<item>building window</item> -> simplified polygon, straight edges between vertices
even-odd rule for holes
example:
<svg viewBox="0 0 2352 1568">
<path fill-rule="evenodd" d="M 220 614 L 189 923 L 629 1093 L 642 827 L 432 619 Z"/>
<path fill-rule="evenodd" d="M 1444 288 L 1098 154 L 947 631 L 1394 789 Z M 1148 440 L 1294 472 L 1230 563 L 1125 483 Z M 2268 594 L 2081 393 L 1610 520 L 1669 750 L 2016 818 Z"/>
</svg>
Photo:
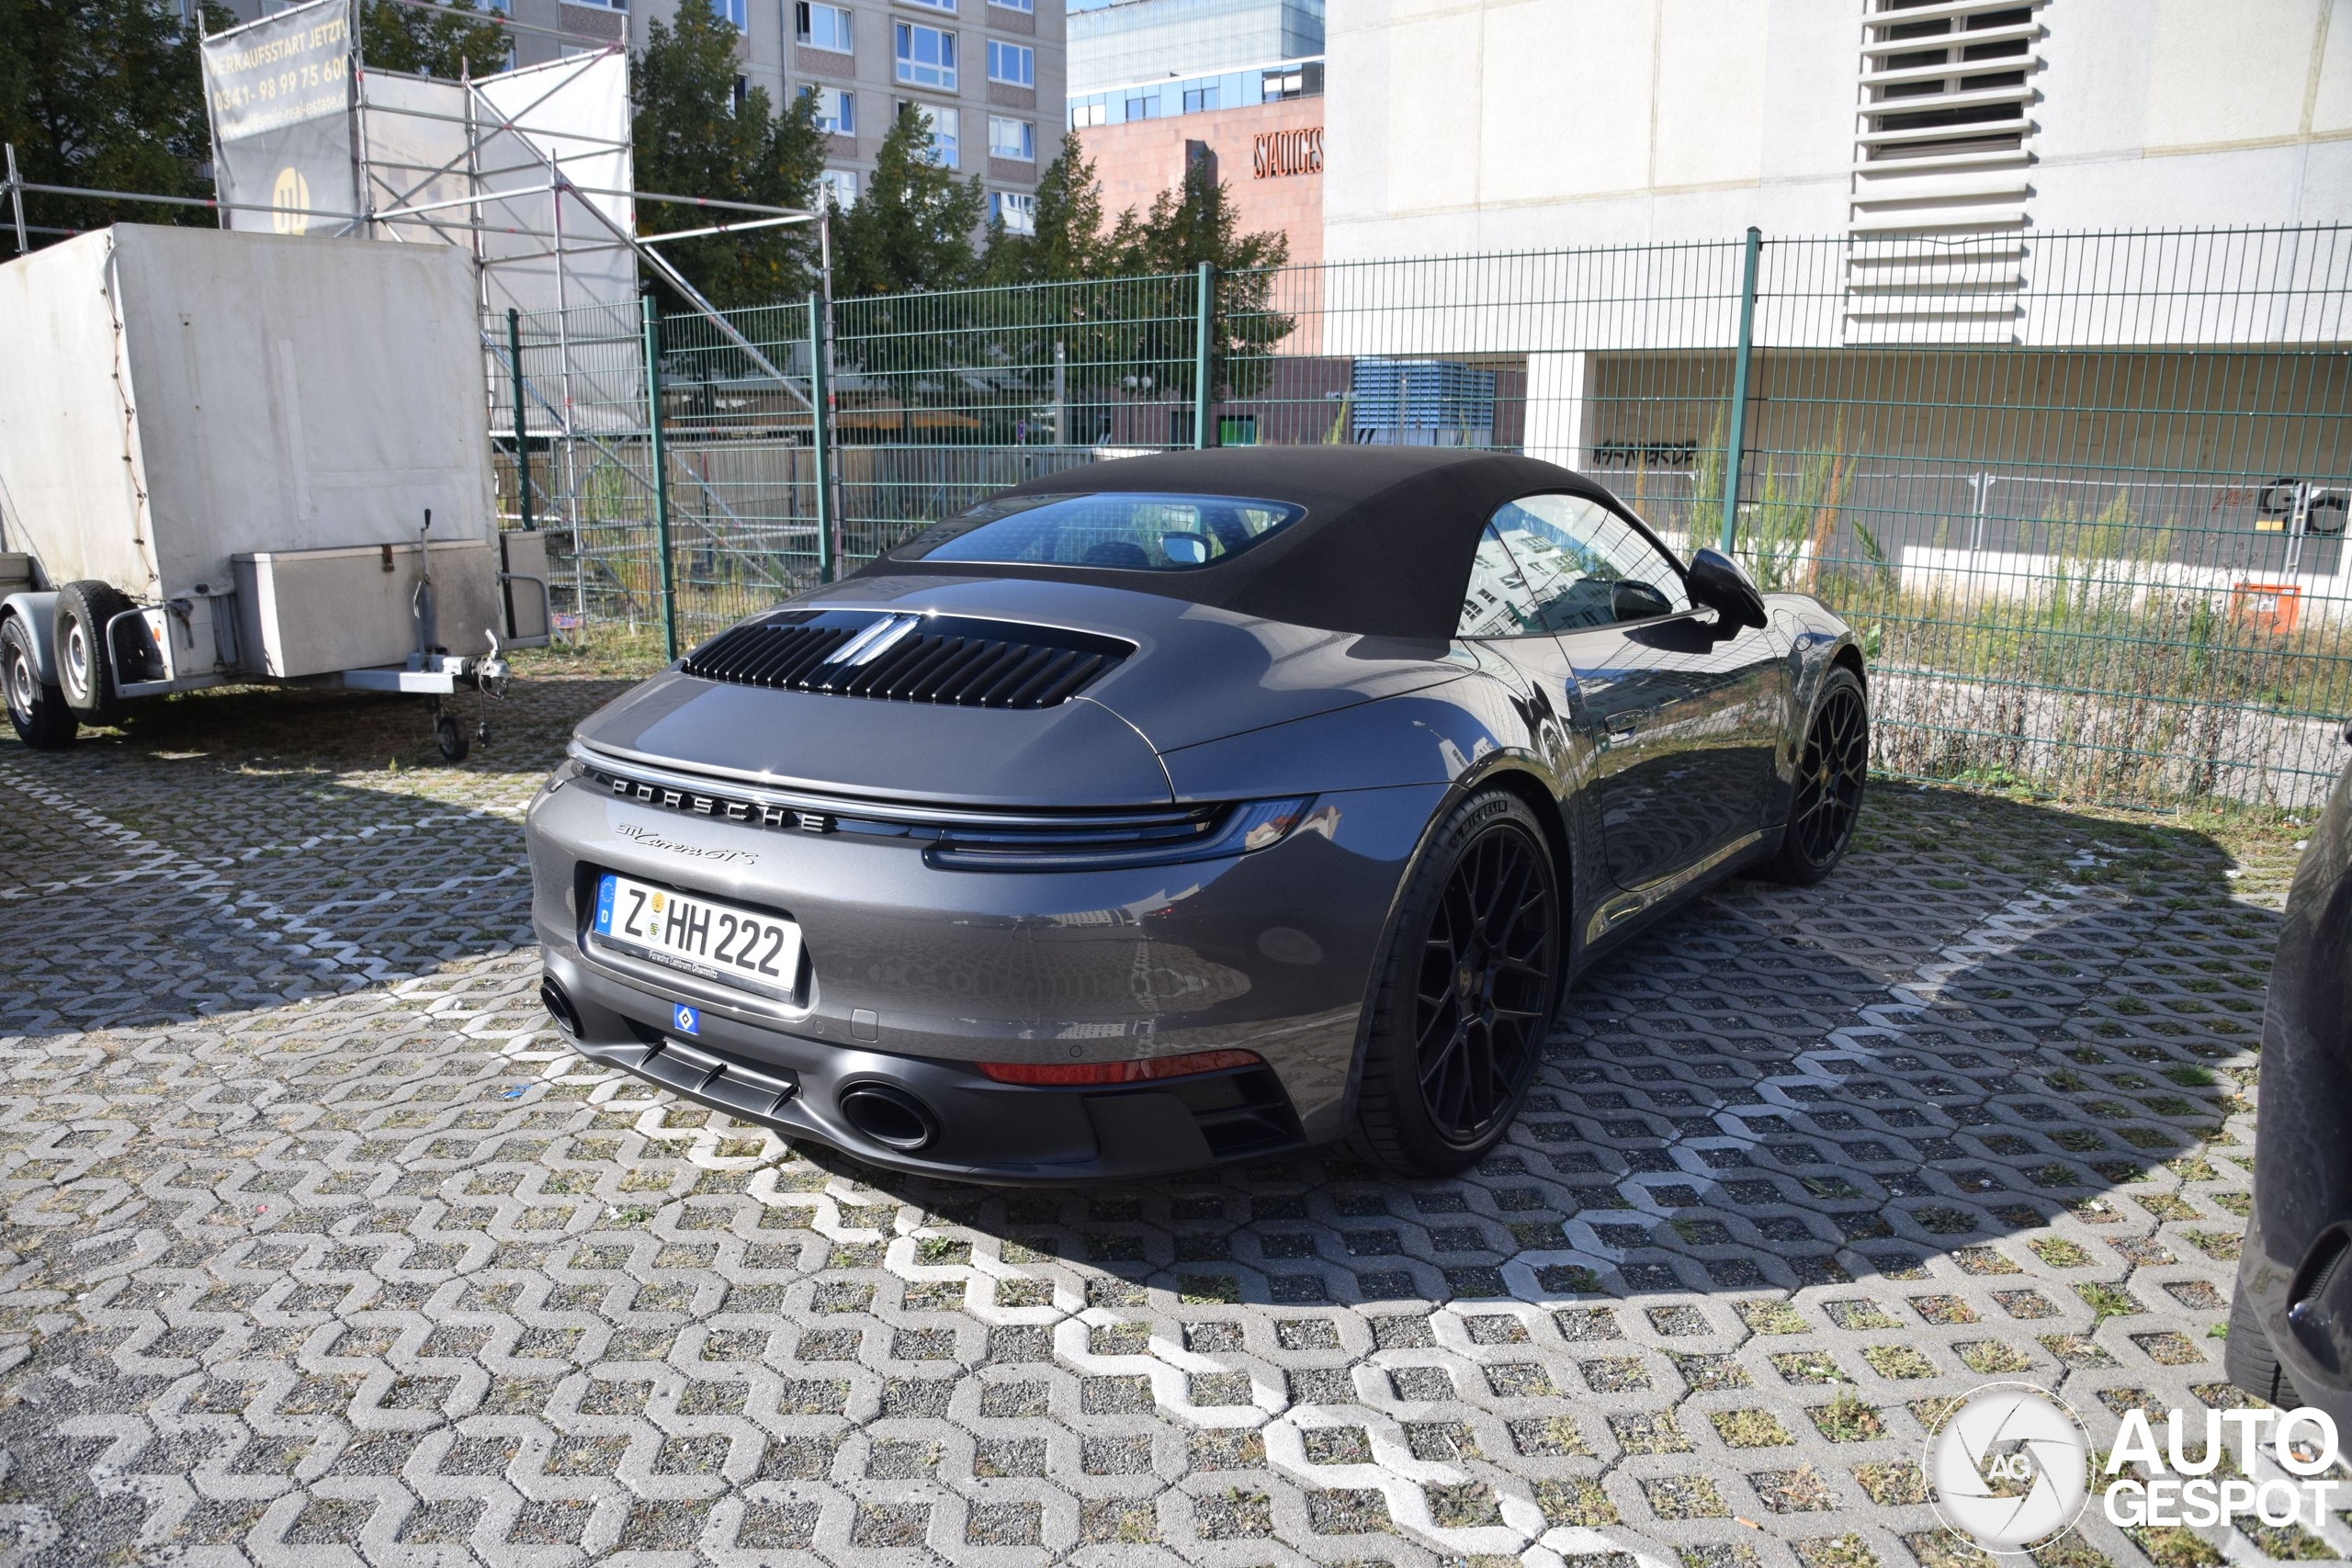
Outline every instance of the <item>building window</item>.
<svg viewBox="0 0 2352 1568">
<path fill-rule="evenodd" d="M 1074 129 L 1102 125 L 1108 122 L 1108 104 L 1100 100 L 1078 105 L 1071 110 L 1070 122 Z"/>
<path fill-rule="evenodd" d="M 829 87 L 811 85 L 801 88 L 803 94 L 814 94 L 815 100 L 813 118 L 817 129 L 829 135 L 852 136 L 855 134 L 855 96 L 854 93 Z"/>
<path fill-rule="evenodd" d="M 1033 194 L 992 191 L 989 195 L 989 218 L 1001 223 L 1008 233 L 1035 235 L 1036 227 L 1036 197 Z"/>
<path fill-rule="evenodd" d="M 847 170 L 827 169 L 819 175 L 818 189 L 836 209 L 845 209 L 854 206 L 857 200 L 858 177 L 855 172 Z"/>
<path fill-rule="evenodd" d="M 957 88 L 956 41 L 955 33 L 920 24 L 899 23 L 895 24 L 896 46 L 896 78 L 899 83 L 954 91 Z"/>
<path fill-rule="evenodd" d="M 801 0 L 796 6 L 796 38 L 802 46 L 844 53 L 852 53 L 852 12 L 842 6 Z"/>
<path fill-rule="evenodd" d="M 905 4 L 951 14 L 956 13 L 957 6 L 956 0 L 902 0 Z"/>
<path fill-rule="evenodd" d="M 1308 61 L 1264 72 L 1261 80 L 1262 98 L 1267 101 L 1283 100 L 1321 95 L 1324 90 L 1324 63 L 1320 61 Z"/>
<path fill-rule="evenodd" d="M 1201 87 L 1185 89 L 1183 96 L 1183 112 L 1188 114 L 1217 109 L 1220 106 L 1220 87 L 1218 84 L 1212 83 Z"/>
<path fill-rule="evenodd" d="M 960 168 L 960 112 L 956 108 L 901 101 L 898 107 L 900 115 L 912 114 L 920 119 L 929 133 L 928 155 L 934 164 L 950 169 Z"/>
<path fill-rule="evenodd" d="M 1127 97 L 1125 102 L 1124 119 L 1129 121 L 1147 119 L 1156 116 L 1159 107 L 1159 99 L 1156 94 Z"/>
<path fill-rule="evenodd" d="M 1035 158 L 1034 124 L 1028 121 L 991 116 L 989 119 L 989 147 L 991 157 L 1033 162 Z"/>
<path fill-rule="evenodd" d="M 1035 88 L 1035 50 L 1029 47 L 991 39 L 987 44 L 989 79 L 992 82 Z"/>
<path fill-rule="evenodd" d="M 748 25 L 747 6 L 749 0 L 713 0 L 713 11 L 718 18 L 727 22 L 740 33 L 747 30 Z"/>
<path fill-rule="evenodd" d="M 748 101 L 750 87 L 747 78 L 739 74 L 734 79 L 730 94 L 729 113 L 741 111 Z"/>
<path fill-rule="evenodd" d="M 1000 9 L 1035 15 L 1035 0 L 988 0 L 989 4 Z"/>
</svg>

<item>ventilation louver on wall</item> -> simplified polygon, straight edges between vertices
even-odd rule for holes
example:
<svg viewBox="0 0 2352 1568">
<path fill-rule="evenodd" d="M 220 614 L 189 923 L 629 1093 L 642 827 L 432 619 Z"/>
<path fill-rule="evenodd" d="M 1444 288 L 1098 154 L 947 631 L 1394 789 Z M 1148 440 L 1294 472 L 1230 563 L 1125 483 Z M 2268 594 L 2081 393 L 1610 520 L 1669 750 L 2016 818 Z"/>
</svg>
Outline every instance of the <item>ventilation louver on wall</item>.
<svg viewBox="0 0 2352 1568">
<path fill-rule="evenodd" d="M 2041 56 L 2042 0 L 1865 0 L 1859 129 L 1849 217 L 1847 337 L 1849 342 L 2009 342 L 2015 337 L 2020 310 Z"/>
<path fill-rule="evenodd" d="M 708 680 L 791 691 L 951 705 L 1027 709 L 1053 706 L 1076 694 L 1135 651 L 1132 644 L 1093 634 L 973 617 L 868 611 L 794 611 L 733 628 L 697 649 L 684 661 L 684 672 Z"/>
</svg>

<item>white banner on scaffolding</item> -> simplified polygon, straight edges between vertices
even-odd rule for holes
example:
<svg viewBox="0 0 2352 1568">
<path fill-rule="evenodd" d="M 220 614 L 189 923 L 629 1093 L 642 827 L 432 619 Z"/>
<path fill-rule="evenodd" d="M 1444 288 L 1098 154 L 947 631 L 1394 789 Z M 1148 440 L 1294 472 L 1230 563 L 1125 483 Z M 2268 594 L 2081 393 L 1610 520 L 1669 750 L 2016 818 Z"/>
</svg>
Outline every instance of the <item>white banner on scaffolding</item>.
<svg viewBox="0 0 2352 1568">
<path fill-rule="evenodd" d="M 346 214 L 356 210 L 350 0 L 314 0 L 201 40 L 202 71 L 214 139 L 216 182 L 225 228 L 334 235 L 350 231 Z"/>
<path fill-rule="evenodd" d="M 505 73 L 475 84 L 483 116 L 493 122 L 483 141 L 483 190 L 524 192 L 544 187 L 556 168 L 571 188 L 559 201 L 518 194 L 484 209 L 485 228 L 544 231 L 560 236 L 560 245 L 510 242 L 493 277 L 508 297 L 494 308 L 511 304 L 524 312 L 608 305 L 626 311 L 625 333 L 637 331 L 637 258 L 622 236 L 634 234 L 633 167 L 627 55 L 616 49 Z"/>
<path fill-rule="evenodd" d="M 526 370 L 536 396 L 526 397 L 530 428 L 539 432 L 632 430 L 642 424 L 637 259 L 627 240 L 634 222 L 627 56 L 617 49 L 522 68 L 466 83 L 363 70 L 358 87 L 367 201 L 377 238 L 471 247 L 481 263 L 481 305 L 503 358 L 505 311 L 512 307 L 524 317 Z"/>
</svg>

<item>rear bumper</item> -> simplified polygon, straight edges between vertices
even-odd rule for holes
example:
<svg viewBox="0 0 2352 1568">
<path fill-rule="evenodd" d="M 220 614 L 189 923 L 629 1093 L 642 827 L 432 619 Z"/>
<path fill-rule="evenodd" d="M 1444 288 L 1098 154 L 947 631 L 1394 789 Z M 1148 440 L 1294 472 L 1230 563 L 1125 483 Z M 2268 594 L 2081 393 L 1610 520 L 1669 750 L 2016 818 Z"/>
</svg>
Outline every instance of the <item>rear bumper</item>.
<svg viewBox="0 0 2352 1568">
<path fill-rule="evenodd" d="M 542 793 L 527 817 L 536 925 L 548 971 L 579 1007 L 581 1050 L 695 1098 L 891 1167 L 1007 1180 L 1136 1177 L 1260 1155 L 1276 1145 L 1234 1133 L 1236 1104 L 1285 1108 L 1288 1144 L 1327 1142 L 1343 1132 L 1367 988 L 1395 895 L 1443 786 L 1338 792 L 1319 798 L 1309 822 L 1270 849 L 1226 859 L 1104 870 L 974 872 L 930 865 L 918 844 L 838 832 L 805 832 L 659 809 L 572 781 Z M 583 942 L 580 911 L 592 906 L 594 878 L 608 870 L 775 911 L 799 923 L 808 957 L 799 995 L 774 1002 Z M 1269 1064 L 1254 1086 L 1248 1072 L 1090 1091 L 1000 1085 L 980 1076 L 975 1063 L 1114 1062 L 1223 1048 L 1250 1049 Z M 943 1125 L 937 1144 L 910 1156 L 865 1139 L 840 1115 L 839 1094 L 863 1074 L 901 1086 L 933 1108 Z M 736 1096 L 728 1073 L 696 1080 L 693 1056 L 658 1048 L 677 1003 L 699 1010 L 699 1032 L 682 1044 L 798 1084 L 782 1105 Z"/>
<path fill-rule="evenodd" d="M 663 996 L 597 973 L 569 952 L 550 948 L 546 954 L 548 978 L 562 987 L 579 1024 L 571 1043 L 587 1058 L 618 1067 L 691 1100 L 891 1168 L 938 1176 L 1012 1183 L 1129 1179 L 1170 1174 L 1293 1150 L 1306 1142 L 1289 1100 L 1271 1068 L 1225 1070 L 1120 1089 L 1051 1089 L 996 1083 L 967 1064 L 851 1049 L 704 1014 L 694 1040 L 673 1038 L 659 1025 L 675 1005 Z M 908 1097 L 930 1113 L 935 1128 L 918 1150 L 891 1147 L 863 1133 L 843 1111 L 844 1091 L 876 1084 Z"/>
</svg>

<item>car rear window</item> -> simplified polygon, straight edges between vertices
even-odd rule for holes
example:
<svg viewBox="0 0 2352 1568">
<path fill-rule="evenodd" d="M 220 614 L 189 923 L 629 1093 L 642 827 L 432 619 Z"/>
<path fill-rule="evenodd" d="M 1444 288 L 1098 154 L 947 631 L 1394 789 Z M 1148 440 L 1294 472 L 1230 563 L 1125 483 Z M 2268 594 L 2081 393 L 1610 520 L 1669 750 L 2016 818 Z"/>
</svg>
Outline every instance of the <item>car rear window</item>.
<svg viewBox="0 0 2352 1568">
<path fill-rule="evenodd" d="M 1304 516 L 1304 507 L 1261 499 L 1151 492 L 1032 494 L 998 498 L 947 520 L 890 552 L 891 558 L 1018 565 L 1043 565 L 1163 572 L 1200 570 L 1230 559 Z"/>
</svg>

